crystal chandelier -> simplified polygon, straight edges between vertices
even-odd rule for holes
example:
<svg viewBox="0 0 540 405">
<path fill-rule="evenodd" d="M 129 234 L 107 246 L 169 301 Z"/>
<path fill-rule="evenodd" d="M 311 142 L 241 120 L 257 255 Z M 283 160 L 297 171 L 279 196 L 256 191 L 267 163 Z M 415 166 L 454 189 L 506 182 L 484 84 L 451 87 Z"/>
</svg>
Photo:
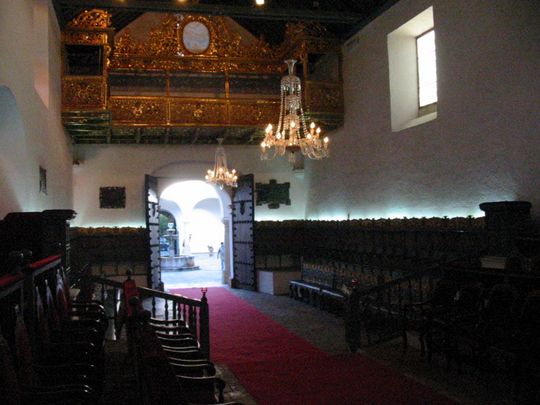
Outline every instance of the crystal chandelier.
<svg viewBox="0 0 540 405">
<path fill-rule="evenodd" d="M 288 67 L 288 74 L 281 79 L 280 89 L 281 93 L 281 97 L 279 121 L 275 133 L 272 124 L 268 125 L 265 131 L 265 137 L 261 144 L 261 160 L 268 160 L 273 159 L 276 155 L 283 156 L 287 150 L 289 153 L 289 161 L 294 164 L 295 158 L 295 153 L 299 151 L 304 155 L 312 159 L 321 159 L 329 156 L 329 152 L 328 145 L 329 141 L 328 137 L 320 138 L 321 129 L 312 122 L 308 128 L 305 121 L 304 111 L 302 107 L 301 84 L 300 78 L 294 74 L 296 60 L 290 59 L 285 61 Z"/>
<path fill-rule="evenodd" d="M 209 169 L 205 177 L 206 181 L 218 185 L 221 190 L 226 186 L 233 187 L 237 187 L 237 179 L 238 177 L 235 169 L 229 170 L 227 164 L 225 150 L 221 145 L 224 138 L 218 138 L 219 144 L 215 154 L 215 158 L 214 169 Z"/>
</svg>

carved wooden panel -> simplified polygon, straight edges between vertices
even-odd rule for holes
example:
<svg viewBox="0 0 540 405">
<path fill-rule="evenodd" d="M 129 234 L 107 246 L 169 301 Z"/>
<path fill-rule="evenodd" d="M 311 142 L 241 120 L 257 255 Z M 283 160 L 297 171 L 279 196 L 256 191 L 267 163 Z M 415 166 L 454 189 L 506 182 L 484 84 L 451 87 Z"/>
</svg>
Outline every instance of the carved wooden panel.
<svg viewBox="0 0 540 405">
<path fill-rule="evenodd" d="M 305 84 L 305 95 L 306 109 L 309 111 L 336 113 L 343 113 L 344 109 L 344 104 L 342 88 L 341 84 L 326 82 L 307 81 Z"/>
<path fill-rule="evenodd" d="M 112 113 L 112 119 L 116 122 L 138 124 L 136 123 L 155 124 L 161 124 L 165 125 L 168 121 L 168 104 L 166 98 L 150 97 L 129 97 L 117 96 L 110 98 L 109 107 Z"/>
<path fill-rule="evenodd" d="M 106 106 L 106 91 L 107 85 L 106 80 L 102 77 L 81 77 L 65 76 L 62 81 L 62 101 L 64 110 L 97 109 L 104 109 Z"/>
<path fill-rule="evenodd" d="M 225 101 L 216 100 L 192 99 L 171 99 L 171 117 L 170 121 L 172 125 L 176 124 L 197 123 L 205 125 L 213 125 L 222 124 L 227 122 L 226 107 Z"/>
</svg>

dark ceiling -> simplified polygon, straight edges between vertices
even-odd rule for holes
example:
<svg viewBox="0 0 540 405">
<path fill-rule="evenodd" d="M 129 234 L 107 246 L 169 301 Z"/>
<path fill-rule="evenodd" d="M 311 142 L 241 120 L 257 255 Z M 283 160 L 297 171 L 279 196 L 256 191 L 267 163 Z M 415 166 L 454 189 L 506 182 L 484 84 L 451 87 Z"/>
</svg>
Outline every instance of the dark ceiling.
<svg viewBox="0 0 540 405">
<path fill-rule="evenodd" d="M 262 36 L 274 46 L 282 42 L 285 24 L 292 21 L 312 21 L 320 23 L 342 40 L 345 40 L 392 5 L 399 0 L 332 0 L 328 1 L 298 0 L 266 0 L 264 6 L 255 6 L 255 0 L 164 0 L 53 0 L 54 5 L 59 22 L 62 28 L 73 18 L 85 10 L 94 8 L 107 9 L 112 15 L 112 22 L 115 29 L 120 30 L 145 12 L 182 12 L 200 14 L 229 16 L 258 37 Z"/>
</svg>

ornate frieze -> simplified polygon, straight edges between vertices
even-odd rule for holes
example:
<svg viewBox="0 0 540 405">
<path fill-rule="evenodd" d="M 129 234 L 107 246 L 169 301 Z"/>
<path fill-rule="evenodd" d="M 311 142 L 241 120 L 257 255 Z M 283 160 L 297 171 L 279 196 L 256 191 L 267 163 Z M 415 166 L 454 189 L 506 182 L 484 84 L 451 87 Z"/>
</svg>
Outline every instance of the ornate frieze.
<svg viewBox="0 0 540 405">
<path fill-rule="evenodd" d="M 279 113 L 279 102 L 267 100 L 244 100 L 210 99 L 171 97 L 138 97 L 112 96 L 109 101 L 109 107 L 112 113 L 113 125 L 143 125 L 176 126 L 196 125 L 215 126 L 223 125 L 228 126 L 254 126 L 263 127 Z"/>
<path fill-rule="evenodd" d="M 231 32 L 225 23 L 223 17 L 212 17 L 189 15 L 170 15 L 166 17 L 159 26 L 151 30 L 148 41 L 139 41 L 133 38 L 128 29 L 115 40 L 115 49 L 112 56 L 111 69 L 165 70 L 173 71 L 226 72 L 251 72 L 274 73 L 279 71 L 281 61 L 277 60 L 277 51 L 261 38 L 254 45 L 243 45 L 241 36 L 237 33 Z M 185 31 L 190 26 L 200 27 L 195 30 Z"/>
<path fill-rule="evenodd" d="M 171 125 L 185 125 L 186 123 L 210 125 L 220 125 L 227 124 L 227 115 L 226 102 L 223 100 L 193 99 L 171 98 Z"/>
<path fill-rule="evenodd" d="M 104 10 L 96 9 L 88 10 L 83 12 L 73 19 L 68 23 L 68 28 L 74 28 L 87 30 L 98 29 L 105 29 L 111 27 L 111 14 Z"/>
<path fill-rule="evenodd" d="M 344 109 L 342 87 L 340 84 L 325 82 L 318 82 L 310 81 L 306 83 L 306 107 L 308 111 L 312 111 L 334 113 L 342 113 Z"/>
<path fill-rule="evenodd" d="M 116 96 L 109 99 L 109 107 L 111 111 L 113 123 L 120 123 L 164 125 L 168 125 L 168 106 L 167 99 L 158 97 L 126 97 Z"/>
<path fill-rule="evenodd" d="M 73 31 L 64 31 L 62 35 L 64 44 L 72 44 L 91 45 L 95 45 L 97 46 L 107 44 L 108 40 L 108 34 L 104 32 L 95 32 Z"/>
<path fill-rule="evenodd" d="M 170 131 L 174 128 L 204 127 L 251 128 L 252 133 L 238 142 L 256 143 L 259 137 L 258 130 L 279 117 L 279 81 L 284 71 L 283 60 L 292 57 L 302 61 L 308 74 L 309 53 L 339 52 L 339 45 L 322 27 L 309 24 L 289 24 L 284 43 L 278 47 L 271 46 L 261 38 L 243 38 L 226 17 L 182 14 L 167 14 L 142 40 L 127 29 L 115 38 L 110 14 L 101 10 L 91 10 L 83 13 L 73 20 L 62 33 L 64 45 L 75 45 L 71 51 L 85 54 L 80 50 L 86 46 L 101 46 L 99 76 L 92 77 L 74 76 L 76 69 L 65 69 L 63 79 L 63 108 L 65 113 L 72 111 L 108 111 L 111 115 L 110 127 L 106 132 L 102 128 L 95 134 L 96 141 L 127 143 L 178 142 L 213 142 L 216 135 L 212 134 L 209 141 L 199 136 L 171 136 Z M 333 83 L 317 82 L 304 75 L 305 101 L 309 114 L 335 126 L 342 122 L 343 98 L 340 79 Z M 75 141 L 83 139 L 89 142 L 91 133 L 83 130 L 77 132 L 78 126 L 67 127 Z M 136 133 L 122 134 L 115 132 L 117 127 L 136 128 Z M 142 131 L 155 128 L 159 136 Z"/>
<path fill-rule="evenodd" d="M 260 100 L 255 102 L 243 102 L 241 101 L 231 102 L 230 107 L 230 124 L 235 125 L 250 125 L 263 127 L 274 120 L 279 116 L 279 101 Z"/>
<path fill-rule="evenodd" d="M 106 108 L 106 96 L 107 82 L 101 77 L 64 77 L 62 83 L 62 94 L 63 110 L 93 109 L 102 109 Z"/>
</svg>

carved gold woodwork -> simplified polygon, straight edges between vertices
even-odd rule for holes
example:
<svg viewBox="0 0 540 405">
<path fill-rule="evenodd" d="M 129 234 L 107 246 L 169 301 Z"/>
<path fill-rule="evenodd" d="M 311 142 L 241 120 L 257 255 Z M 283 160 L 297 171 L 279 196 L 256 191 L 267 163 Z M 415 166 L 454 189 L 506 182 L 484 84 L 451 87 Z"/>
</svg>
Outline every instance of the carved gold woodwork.
<svg viewBox="0 0 540 405">
<path fill-rule="evenodd" d="M 243 125 L 266 126 L 270 122 L 274 121 L 277 115 L 279 117 L 279 101 L 274 101 L 260 100 L 252 103 L 239 101 L 230 104 L 230 124 L 235 125 Z"/>
<path fill-rule="evenodd" d="M 279 101 L 250 99 L 246 100 L 211 99 L 174 97 L 139 97 L 111 96 L 109 102 L 109 107 L 112 113 L 113 124 L 124 125 L 143 125 L 176 126 L 202 125 L 209 126 L 225 125 L 238 126 L 258 126 L 262 128 L 279 113 Z"/>
<path fill-rule="evenodd" d="M 167 15 L 159 26 L 152 29 L 147 41 L 136 41 L 128 29 L 115 40 L 115 49 L 112 56 L 111 69 L 128 69 L 184 71 L 221 72 L 243 73 L 250 72 L 273 73 L 279 72 L 282 62 L 275 49 L 262 39 L 258 39 L 254 45 L 248 46 L 242 45 L 242 37 L 237 33 L 230 31 L 224 21 L 223 17 L 211 17 L 196 15 Z M 187 50 L 182 40 L 182 31 L 185 26 L 194 21 L 204 24 L 208 29 L 210 37 L 208 48 L 203 52 L 195 54 Z"/>
<path fill-rule="evenodd" d="M 94 9 L 89 11 L 87 10 L 83 12 L 73 19 L 68 23 L 68 28 L 75 28 L 88 30 L 89 29 L 103 29 L 111 27 L 111 15 L 106 11 L 98 9 Z"/>
<path fill-rule="evenodd" d="M 104 63 L 103 76 L 97 77 L 63 76 L 63 111 L 106 110 L 111 112 L 113 128 L 124 127 L 166 128 L 193 126 L 255 127 L 262 128 L 279 117 L 279 76 L 284 73 L 285 66 L 282 61 L 291 57 L 301 60 L 305 67 L 305 106 L 314 116 L 323 117 L 326 113 L 333 124 L 341 123 L 343 111 L 343 98 L 341 80 L 333 83 L 310 81 L 307 75 L 308 53 L 339 52 L 339 43 L 318 25 L 297 23 L 288 25 L 283 43 L 279 46 L 272 46 L 262 39 L 251 38 L 251 42 L 232 30 L 224 17 L 183 14 L 179 15 L 167 14 L 143 41 L 135 39 L 128 29 L 115 38 L 110 14 L 101 10 L 91 10 L 83 13 L 72 21 L 62 34 L 63 43 L 71 45 L 91 45 L 103 47 Z M 224 87 L 209 92 L 206 98 L 171 97 L 168 79 L 162 95 L 142 96 L 109 95 L 108 78 L 110 72 L 125 74 L 135 73 L 140 75 L 160 73 L 169 78 L 177 72 L 202 73 L 215 73 L 224 77 Z M 276 81 L 276 99 L 263 98 L 252 88 L 253 94 L 231 91 L 229 81 L 238 74 L 261 75 L 272 75 Z M 199 52 L 190 52 L 184 43 L 183 29 L 192 22 L 203 24 L 208 30 L 208 46 Z M 222 93 L 224 98 L 212 98 Z"/>
<path fill-rule="evenodd" d="M 105 109 L 107 100 L 106 98 L 107 86 L 106 80 L 102 77 L 68 77 L 63 77 L 62 86 L 62 100 L 64 111 L 86 109 Z"/>
<path fill-rule="evenodd" d="M 64 44 L 85 45 L 104 45 L 108 43 L 108 34 L 105 32 L 96 32 L 74 31 L 64 31 L 62 35 L 63 40 Z"/>
<path fill-rule="evenodd" d="M 344 105 L 342 87 L 340 84 L 325 82 L 305 81 L 305 101 L 307 110 L 312 111 L 334 113 L 342 113 L 344 110 Z"/>
<path fill-rule="evenodd" d="M 109 105 L 112 115 L 113 122 L 137 124 L 147 124 L 166 125 L 168 122 L 168 103 L 165 98 L 155 97 L 130 97 L 117 96 L 109 98 Z"/>
<path fill-rule="evenodd" d="M 173 98 L 170 100 L 171 104 L 171 125 L 182 125 L 187 123 L 198 124 L 204 123 L 204 125 L 221 125 L 227 123 L 227 106 L 225 100 L 195 99 L 191 99 Z"/>
<path fill-rule="evenodd" d="M 192 57 L 188 59 L 171 59 L 161 58 L 155 59 L 148 56 L 119 56 L 115 54 L 110 65 L 110 69 L 114 70 L 163 71 L 178 72 L 182 71 L 212 73 L 249 73 L 274 74 L 280 71 L 282 62 L 272 61 L 257 61 L 245 59 L 213 59 Z"/>
</svg>

